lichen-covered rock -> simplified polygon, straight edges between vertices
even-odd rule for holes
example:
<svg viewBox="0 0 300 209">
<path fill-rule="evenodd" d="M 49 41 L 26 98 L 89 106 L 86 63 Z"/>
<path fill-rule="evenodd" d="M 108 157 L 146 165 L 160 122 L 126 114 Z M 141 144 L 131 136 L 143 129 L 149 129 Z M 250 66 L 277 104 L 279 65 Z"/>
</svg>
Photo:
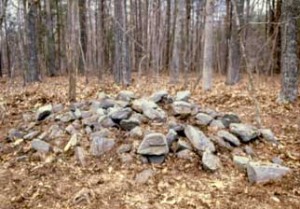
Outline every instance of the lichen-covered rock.
<svg viewBox="0 0 300 209">
<path fill-rule="evenodd" d="M 159 133 L 152 133 L 145 136 L 137 151 L 138 154 L 147 155 L 163 155 L 168 154 L 169 150 L 169 148 L 166 139 L 164 135 Z"/>
<path fill-rule="evenodd" d="M 183 101 L 175 101 L 172 105 L 171 104 L 172 108 L 174 115 L 179 116 L 183 116 L 190 115 L 192 113 L 193 109 L 193 105 L 187 102 Z"/>
<path fill-rule="evenodd" d="M 250 162 L 250 159 L 247 157 L 234 155 L 233 157 L 233 161 L 236 167 L 242 171 L 245 171 L 249 162 Z"/>
</svg>

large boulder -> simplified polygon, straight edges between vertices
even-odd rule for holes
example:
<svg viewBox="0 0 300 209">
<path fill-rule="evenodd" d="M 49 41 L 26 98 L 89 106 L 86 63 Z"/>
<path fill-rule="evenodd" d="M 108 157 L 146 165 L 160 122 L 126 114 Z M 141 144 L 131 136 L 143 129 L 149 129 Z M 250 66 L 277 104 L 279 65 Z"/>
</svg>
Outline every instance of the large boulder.
<svg viewBox="0 0 300 209">
<path fill-rule="evenodd" d="M 282 166 L 277 164 L 269 163 L 264 164 L 256 162 L 249 162 L 247 166 L 247 172 L 248 178 L 250 183 L 263 183 L 278 179 L 289 173 L 291 171 L 288 167 Z"/>
<path fill-rule="evenodd" d="M 248 142 L 252 140 L 257 138 L 259 136 L 259 132 L 257 128 L 251 125 L 238 123 L 231 123 L 230 126 L 230 132 L 237 136 L 244 142 Z"/>
<path fill-rule="evenodd" d="M 197 151 L 203 152 L 207 150 L 211 152 L 215 152 L 215 147 L 212 141 L 207 137 L 206 137 L 204 133 L 197 128 L 193 126 L 189 125 L 187 125 L 184 130 L 185 134 L 193 146 Z"/>
<path fill-rule="evenodd" d="M 164 155 L 169 153 L 169 149 L 166 138 L 163 134 L 159 133 L 152 133 L 145 136 L 137 151 L 138 154 L 147 155 Z"/>
<path fill-rule="evenodd" d="M 50 114 L 51 116 L 51 114 L 53 110 L 53 106 L 50 104 L 48 105 L 43 106 L 39 108 L 38 109 L 36 115 L 36 117 L 37 121 L 41 121 L 48 117 Z"/>
</svg>

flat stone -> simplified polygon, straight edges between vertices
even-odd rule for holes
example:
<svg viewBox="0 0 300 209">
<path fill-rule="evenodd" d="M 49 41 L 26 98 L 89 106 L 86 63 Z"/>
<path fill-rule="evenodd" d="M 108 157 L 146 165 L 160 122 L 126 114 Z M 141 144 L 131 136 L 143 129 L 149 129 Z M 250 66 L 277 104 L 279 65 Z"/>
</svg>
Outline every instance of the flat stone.
<svg viewBox="0 0 300 209">
<path fill-rule="evenodd" d="M 94 111 L 88 110 L 90 111 L 81 111 L 81 118 L 84 119 L 92 117 L 94 115 Z M 103 109 L 102 108 L 98 108 L 96 111 L 99 109 Z"/>
<path fill-rule="evenodd" d="M 166 139 L 164 135 L 159 133 L 152 133 L 145 136 L 137 151 L 138 154 L 147 155 L 163 155 L 168 154 L 169 150 L 169 148 Z"/>
<path fill-rule="evenodd" d="M 108 116 L 101 116 L 103 117 L 99 117 L 98 122 L 102 127 L 107 128 L 114 127 L 116 126 L 116 122 L 115 124 L 114 121 Z"/>
<path fill-rule="evenodd" d="M 141 138 L 143 136 L 143 132 L 141 127 L 138 126 L 134 128 L 130 131 L 129 135 L 134 138 Z"/>
<path fill-rule="evenodd" d="M 120 124 L 121 128 L 127 131 L 129 131 L 136 127 L 137 126 L 141 125 L 140 124 L 140 121 L 139 121 L 135 119 L 129 118 L 130 119 L 125 119 L 120 122 Z"/>
<path fill-rule="evenodd" d="M 134 158 L 133 157 L 132 155 L 127 153 L 122 153 L 124 154 L 119 155 L 119 157 L 122 163 L 124 164 L 128 164 L 132 162 Z"/>
<path fill-rule="evenodd" d="M 274 180 L 280 179 L 291 171 L 288 167 L 286 167 L 276 164 L 269 163 L 265 164 L 260 163 L 256 162 L 250 162 L 247 167 L 247 172 L 248 178 L 250 183 L 265 183 Z"/>
<path fill-rule="evenodd" d="M 120 91 L 119 94 L 118 94 L 116 99 L 118 100 L 127 101 L 131 101 L 131 100 L 136 98 L 135 94 L 131 91 L 129 91 L 123 90 L 125 91 Z"/>
<path fill-rule="evenodd" d="M 231 123 L 230 126 L 230 132 L 237 136 L 244 142 L 248 142 L 257 138 L 259 135 L 258 129 L 251 125 L 238 123 Z"/>
<path fill-rule="evenodd" d="M 132 147 L 132 145 L 130 144 L 124 144 L 120 146 L 117 151 L 119 155 L 120 154 L 127 153 L 131 151 Z"/>
<path fill-rule="evenodd" d="M 184 116 L 189 115 L 191 114 L 193 109 L 193 105 L 187 102 L 183 101 L 175 101 L 172 105 L 171 104 L 172 108 L 174 115 L 179 116 Z"/>
<path fill-rule="evenodd" d="M 236 146 L 240 146 L 241 144 L 239 140 L 236 136 L 232 134 L 227 131 L 223 130 L 219 130 L 221 131 L 218 131 L 217 135 L 221 138 L 230 143 L 231 145 Z"/>
<path fill-rule="evenodd" d="M 154 93 L 150 96 L 150 100 L 156 103 L 158 103 L 162 101 L 164 101 L 162 100 L 168 96 L 168 92 L 165 90 L 161 90 L 159 91 L 158 91 Z"/>
<path fill-rule="evenodd" d="M 44 106 L 43 106 L 39 108 L 38 109 L 36 115 L 36 119 L 37 121 L 41 121 L 45 119 L 50 115 L 51 115 L 53 108 L 51 104 L 49 104 Z"/>
<path fill-rule="evenodd" d="M 230 124 L 233 123 L 241 123 L 241 121 L 237 115 L 230 113 L 231 114 L 226 114 L 221 117 L 221 120 L 223 124 L 226 128 L 229 128 Z"/>
<path fill-rule="evenodd" d="M 174 151 L 178 152 L 186 149 L 191 150 L 192 150 L 192 145 L 188 142 L 184 140 L 181 138 L 180 138 L 177 143 L 176 150 Z"/>
<path fill-rule="evenodd" d="M 186 101 L 186 103 L 189 99 L 191 95 L 191 92 L 189 91 L 181 91 L 177 92 L 175 99 L 175 101 Z"/>
<path fill-rule="evenodd" d="M 187 125 L 184 131 L 185 133 L 185 134 L 193 146 L 197 151 L 203 152 L 206 150 L 208 150 L 212 152 L 215 152 L 215 147 L 211 140 L 205 136 L 205 134 L 197 128 L 190 125 Z"/>
<path fill-rule="evenodd" d="M 23 138 L 24 134 L 23 132 L 17 129 L 13 128 L 14 129 L 10 129 L 8 133 L 8 137 L 7 135 L 8 140 L 12 141 L 16 139 L 19 139 Z"/>
<path fill-rule="evenodd" d="M 211 171 L 213 171 L 213 172 L 219 169 L 221 165 L 221 163 L 219 157 L 215 155 L 209 151 L 208 150 L 204 152 L 202 156 L 202 164 L 204 169 Z"/>
<path fill-rule="evenodd" d="M 82 147 L 78 147 L 78 145 L 75 149 L 75 154 L 76 158 L 79 162 L 81 165 L 82 166 L 84 167 L 86 164 L 85 156 L 85 152 L 83 148 Z"/>
<path fill-rule="evenodd" d="M 147 183 L 150 178 L 155 175 L 155 172 L 151 169 L 148 169 L 144 170 L 136 175 L 135 180 L 135 182 L 139 184 L 143 184 Z"/>
<path fill-rule="evenodd" d="M 71 124 L 70 124 L 65 128 L 67 129 L 65 129 L 68 134 L 72 135 L 78 133 L 78 130 Z"/>
<path fill-rule="evenodd" d="M 64 131 L 61 129 L 59 125 L 55 124 L 51 126 L 49 130 L 49 139 L 53 139 L 58 138 L 64 135 Z"/>
<path fill-rule="evenodd" d="M 36 150 L 36 151 L 44 153 L 48 153 L 49 152 L 51 148 L 50 144 L 49 144 L 46 142 L 38 139 L 34 139 L 31 143 L 31 145 L 32 149 Z"/>
<path fill-rule="evenodd" d="M 71 112 L 69 112 L 59 115 L 58 114 L 55 118 L 55 120 L 61 121 L 65 123 L 67 123 L 75 120 L 76 119 L 75 115 Z"/>
<path fill-rule="evenodd" d="M 94 132 L 90 134 L 90 139 L 92 140 L 94 138 L 108 138 L 110 134 L 109 130 L 108 130 L 104 128 L 99 131 L 95 132 Z"/>
<path fill-rule="evenodd" d="M 196 120 L 197 124 L 205 126 L 209 125 L 211 122 L 212 120 L 213 122 L 213 117 L 207 114 L 203 113 L 198 113 L 196 116 L 197 122 Z"/>
<path fill-rule="evenodd" d="M 153 164 L 162 164 L 164 162 L 166 157 L 164 156 L 166 155 L 158 155 L 160 156 L 154 155 L 148 155 L 147 157 L 149 162 Z"/>
<path fill-rule="evenodd" d="M 153 108 L 155 107 L 156 109 L 157 105 L 155 102 L 146 100 L 147 99 L 140 98 L 142 99 L 136 99 L 132 101 L 132 105 L 131 106 L 133 110 L 139 113 L 142 113 L 143 111 L 143 103 L 146 107 L 148 105 L 146 104 L 147 102 L 149 107 L 150 106 L 149 108 Z"/>
<path fill-rule="evenodd" d="M 95 156 L 100 156 L 108 152 L 113 148 L 115 144 L 115 140 L 113 139 L 106 138 L 100 137 L 94 137 L 92 141 L 90 150 L 92 155 Z"/>
<path fill-rule="evenodd" d="M 94 115 L 91 116 L 91 117 L 83 119 L 82 122 L 83 125 L 85 126 L 89 126 L 91 127 L 97 125 L 99 118 L 100 117 L 96 114 Z"/>
<path fill-rule="evenodd" d="M 144 103 L 143 106 L 142 105 L 143 113 L 143 114 L 149 119 L 153 121 L 162 122 L 164 122 L 165 121 L 167 116 L 166 114 L 161 108 L 157 107 L 154 108 L 147 105 L 144 105 L 145 104 L 147 103 Z"/>
<path fill-rule="evenodd" d="M 219 129 L 224 129 L 225 127 L 222 121 L 217 119 L 218 120 L 215 120 L 211 121 L 210 126 L 211 127 Z"/>
<path fill-rule="evenodd" d="M 106 109 L 111 108 L 115 106 L 115 101 L 111 99 L 108 98 L 106 99 L 101 100 L 99 104 L 96 109 L 101 108 Z"/>
<path fill-rule="evenodd" d="M 128 119 L 130 116 L 132 112 L 132 109 L 130 108 L 114 108 L 109 114 L 110 118 L 115 122 L 119 123 L 121 120 Z"/>
<path fill-rule="evenodd" d="M 221 138 L 217 136 L 214 136 L 211 138 L 212 140 L 216 145 L 219 151 L 231 151 L 235 148 L 233 147 L 227 142 L 222 138 Z"/>
<path fill-rule="evenodd" d="M 247 166 L 250 161 L 251 160 L 247 157 L 234 155 L 233 157 L 233 161 L 236 167 L 242 171 L 245 171 L 247 168 Z"/>
<path fill-rule="evenodd" d="M 37 137 L 40 133 L 40 131 L 36 130 L 37 131 L 32 131 L 27 134 L 23 137 L 25 141 L 26 140 L 31 140 Z"/>
<path fill-rule="evenodd" d="M 73 134 L 68 142 L 64 148 L 64 152 L 68 152 L 71 148 L 76 146 L 79 142 L 79 138 L 77 134 Z"/>
</svg>

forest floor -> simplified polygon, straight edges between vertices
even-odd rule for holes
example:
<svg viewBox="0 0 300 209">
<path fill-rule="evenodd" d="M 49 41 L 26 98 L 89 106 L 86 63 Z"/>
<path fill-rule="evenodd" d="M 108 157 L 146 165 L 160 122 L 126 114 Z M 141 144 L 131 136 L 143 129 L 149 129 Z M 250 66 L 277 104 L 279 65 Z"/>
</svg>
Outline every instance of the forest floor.
<svg viewBox="0 0 300 209">
<path fill-rule="evenodd" d="M 171 155 L 167 159 L 162 165 L 141 164 L 137 159 L 129 165 L 123 165 L 113 152 L 99 158 L 88 156 L 86 167 L 81 167 L 73 155 L 69 154 L 56 156 L 51 154 L 36 159 L 32 157 L 24 161 L 16 161 L 17 151 L 12 147 L 5 145 L 4 141 L 8 131 L 22 122 L 22 113 L 28 112 L 44 104 L 55 103 L 67 103 L 68 85 L 67 77 L 47 78 L 43 82 L 23 87 L 21 81 L 0 80 L 0 141 L 3 147 L 0 152 L 0 209 L 41 208 L 55 208 L 59 209 L 72 208 L 104 209 L 131 208 L 143 209 L 150 208 L 209 208 L 216 209 L 221 208 L 252 209 L 300 208 L 300 97 L 297 103 L 282 105 L 275 103 L 280 89 L 280 77 L 264 78 L 255 81 L 261 112 L 263 126 L 273 130 L 280 142 L 278 147 L 265 143 L 254 143 L 252 147 L 260 159 L 270 161 L 273 157 L 278 156 L 283 160 L 284 164 L 292 169 L 291 174 L 278 181 L 265 184 L 253 185 L 249 183 L 246 174 L 233 167 L 233 163 L 223 164 L 223 168 L 212 174 L 201 169 L 199 161 L 192 162 L 178 159 Z M 192 99 L 202 107 L 207 107 L 224 112 L 233 112 L 239 115 L 244 122 L 255 124 L 255 109 L 252 101 L 247 92 L 247 79 L 232 87 L 224 85 L 224 79 L 218 78 L 215 81 L 214 90 L 204 94 L 199 86 L 192 94 Z M 101 90 L 109 94 L 116 93 L 124 89 L 108 81 L 100 83 L 95 79 L 91 79 L 90 83 L 86 86 L 83 78 L 78 80 L 78 100 L 95 99 Z M 133 91 L 138 95 L 148 95 L 157 90 L 166 89 L 172 96 L 184 86 L 180 84 L 174 85 L 168 84 L 168 77 L 162 76 L 160 81 L 156 83 L 144 77 L 140 86 L 135 82 L 129 87 L 125 89 Z M 144 185 L 138 184 L 134 181 L 136 174 L 148 168 L 155 170 L 155 176 Z M 75 204 L 73 200 L 80 191 L 86 195 L 88 201 Z M 116 137 L 125 138 L 120 132 L 116 131 Z M 188 85 L 194 82 L 192 78 Z"/>
</svg>

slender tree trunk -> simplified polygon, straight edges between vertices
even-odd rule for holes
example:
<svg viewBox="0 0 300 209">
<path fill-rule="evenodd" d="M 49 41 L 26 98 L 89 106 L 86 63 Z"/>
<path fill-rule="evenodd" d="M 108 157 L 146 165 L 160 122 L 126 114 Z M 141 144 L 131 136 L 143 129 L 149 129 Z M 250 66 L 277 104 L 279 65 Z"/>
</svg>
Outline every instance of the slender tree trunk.
<svg viewBox="0 0 300 209">
<path fill-rule="evenodd" d="M 214 52 L 213 51 L 214 47 L 213 46 L 214 35 L 213 24 L 214 19 L 213 18 L 214 4 L 214 0 L 207 0 L 206 3 L 206 16 L 205 20 L 204 37 L 204 47 L 203 58 L 203 78 L 202 87 L 204 91 L 211 90 L 212 88 L 213 65 L 214 62 L 213 57 Z"/>
<path fill-rule="evenodd" d="M 29 64 L 28 66 L 29 68 L 27 72 L 26 78 L 26 82 L 32 82 L 39 81 L 38 59 L 37 42 L 36 44 L 37 38 L 37 34 L 36 21 L 37 15 L 38 5 L 35 0 L 31 0 L 30 2 L 29 0 L 29 10 L 27 16 L 27 21 L 28 29 L 27 34 L 28 38 Z"/>
<path fill-rule="evenodd" d="M 86 0 L 78 0 L 79 8 L 79 13 L 80 31 L 80 47 L 82 51 L 82 53 L 80 53 L 79 66 L 79 71 L 82 75 L 84 72 L 84 60 L 86 60 L 87 46 L 87 23 L 86 10 L 87 12 L 86 5 Z"/>
<path fill-rule="evenodd" d="M 284 0 L 282 6 L 282 19 L 284 23 L 281 28 L 282 36 L 282 50 L 281 54 L 282 72 L 282 76 L 281 91 L 279 97 L 279 102 L 293 102 L 297 99 L 298 93 L 298 59 L 297 46 L 298 48 L 297 41 L 297 33 L 298 29 L 296 16 L 299 15 L 299 0 Z"/>
<path fill-rule="evenodd" d="M 44 2 L 46 3 L 47 17 L 47 40 L 48 44 L 47 49 L 47 63 L 49 76 L 55 76 L 56 74 L 56 57 L 55 44 L 55 40 L 53 28 L 54 28 L 53 17 L 52 13 L 53 3 L 55 2 L 47 0 Z"/>
</svg>

